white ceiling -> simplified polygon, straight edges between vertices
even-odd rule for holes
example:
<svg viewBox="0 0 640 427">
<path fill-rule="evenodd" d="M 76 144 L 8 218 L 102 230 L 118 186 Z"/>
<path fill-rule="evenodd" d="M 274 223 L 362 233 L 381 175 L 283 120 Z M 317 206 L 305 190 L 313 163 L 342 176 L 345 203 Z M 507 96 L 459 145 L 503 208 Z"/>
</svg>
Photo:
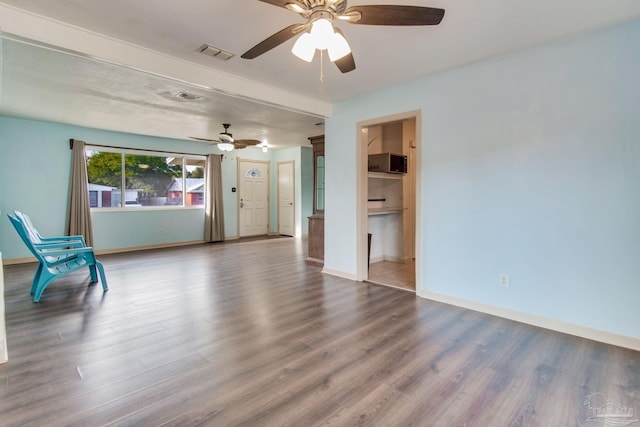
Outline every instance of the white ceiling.
<svg viewBox="0 0 640 427">
<path fill-rule="evenodd" d="M 269 145 L 276 149 L 308 144 L 307 137 L 325 133 L 322 118 L 222 94 L 195 86 L 123 67 L 37 46 L 5 38 L 3 42 L 2 104 L 0 102 L 0 113 L 11 117 L 28 118 L 131 133 L 182 139 L 190 137 L 215 138 L 223 129 L 222 123 L 231 123 L 230 131 L 236 138 L 268 140 Z M 187 102 L 175 95 L 185 91 L 202 99 Z"/>
<path fill-rule="evenodd" d="M 17 25 L 15 17 L 0 16 L 0 29 L 9 37 L 32 38 L 63 46 L 82 55 L 74 56 L 6 39 L 2 43 L 3 68 L 0 113 L 130 132 L 181 138 L 190 136 L 211 137 L 221 131 L 221 122 L 233 123 L 231 131 L 240 138 L 266 138 L 281 147 L 304 144 L 306 137 L 323 133 L 317 125 L 327 108 L 301 108 L 299 102 L 288 102 L 291 93 L 323 105 L 438 72 L 564 39 L 574 35 L 640 17 L 640 0 L 459 0 L 454 2 L 441 0 L 351 0 L 348 5 L 396 3 L 444 8 L 446 12 L 441 25 L 431 27 L 388 27 L 356 25 L 338 22 L 353 50 L 358 69 L 343 75 L 327 60 L 323 67 L 324 80 L 320 82 L 321 66 L 318 57 L 309 65 L 290 54 L 293 39 L 253 60 L 240 59 L 240 55 L 260 41 L 290 24 L 304 21 L 296 13 L 256 0 L 191 0 L 171 1 L 143 0 L 1 0 L 0 7 L 20 14 L 27 24 Z M 120 41 L 133 45 L 141 53 L 153 51 L 180 61 L 181 67 L 159 73 L 171 79 L 137 71 L 141 69 L 156 73 L 158 61 L 146 67 L 132 60 L 113 59 L 124 45 Z M 235 78 L 235 89 L 228 91 L 243 97 L 228 97 L 224 84 L 190 85 L 187 70 L 202 74 L 202 68 L 216 73 L 217 81 Z M 203 43 L 208 43 L 238 55 L 228 61 L 221 61 L 196 52 Z M 66 39 L 60 35 L 64 26 L 89 42 L 99 35 L 108 36 L 103 48 Z M 204 97 L 202 101 L 187 103 L 171 96 L 182 89 Z M 253 93 L 261 93 L 272 89 L 273 97 L 255 96 L 261 103 L 250 102 Z M 53 19 L 51 30 L 39 20 L 42 16 Z M 87 59 L 87 56 L 110 60 L 118 65 Z"/>
</svg>

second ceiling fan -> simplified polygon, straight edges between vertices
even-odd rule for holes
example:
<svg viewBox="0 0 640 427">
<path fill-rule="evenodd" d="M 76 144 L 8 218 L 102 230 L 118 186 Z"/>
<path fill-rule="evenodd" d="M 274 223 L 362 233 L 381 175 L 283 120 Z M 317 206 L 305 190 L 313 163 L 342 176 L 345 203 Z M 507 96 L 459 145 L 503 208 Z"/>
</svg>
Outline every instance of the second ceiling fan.
<svg viewBox="0 0 640 427">
<path fill-rule="evenodd" d="M 394 26 L 439 25 L 445 13 L 444 9 L 417 6 L 397 5 L 363 5 L 347 8 L 347 0 L 259 0 L 264 2 L 296 12 L 306 19 L 305 23 L 293 24 L 272 35 L 244 53 L 241 57 L 247 59 L 253 59 L 276 47 L 295 36 L 300 35 L 292 50 L 295 55 L 304 60 L 311 62 L 316 50 L 327 50 L 330 60 L 335 63 L 342 73 L 350 72 L 356 68 L 354 58 L 348 43 L 340 29 L 333 24 L 334 20 L 342 20 L 353 24 Z"/>
<path fill-rule="evenodd" d="M 251 146 L 259 145 L 263 150 L 266 146 L 265 143 L 255 139 L 234 139 L 232 134 L 228 132 L 230 125 L 231 124 L 223 123 L 224 131 L 219 134 L 217 139 L 212 139 L 197 137 L 189 137 L 192 139 L 209 142 L 215 142 L 221 151 L 230 151 L 234 149 L 242 149 Z"/>
</svg>

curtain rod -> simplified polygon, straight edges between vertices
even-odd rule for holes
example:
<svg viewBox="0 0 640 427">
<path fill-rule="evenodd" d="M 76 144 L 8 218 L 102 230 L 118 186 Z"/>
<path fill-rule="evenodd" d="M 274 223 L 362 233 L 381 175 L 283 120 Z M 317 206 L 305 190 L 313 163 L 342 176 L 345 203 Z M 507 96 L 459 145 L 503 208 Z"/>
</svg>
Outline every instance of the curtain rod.
<svg viewBox="0 0 640 427">
<path fill-rule="evenodd" d="M 208 154 L 189 153 L 185 152 L 169 151 L 164 151 L 152 149 L 142 149 L 126 147 L 110 145 L 94 144 L 86 143 L 86 145 L 95 147 L 110 148 L 127 150 L 147 152 L 151 152 L 167 154 L 195 155 L 196 156 L 205 156 Z M 73 149 L 74 139 L 69 140 L 70 145 L 70 149 Z"/>
</svg>

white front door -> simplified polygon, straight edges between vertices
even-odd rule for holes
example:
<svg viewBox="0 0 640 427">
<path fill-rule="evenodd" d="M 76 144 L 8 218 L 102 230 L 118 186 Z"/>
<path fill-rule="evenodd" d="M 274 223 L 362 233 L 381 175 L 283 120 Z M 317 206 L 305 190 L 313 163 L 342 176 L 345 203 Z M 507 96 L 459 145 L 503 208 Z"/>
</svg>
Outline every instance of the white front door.
<svg viewBox="0 0 640 427">
<path fill-rule="evenodd" d="M 239 194 L 238 215 L 239 219 L 238 223 L 239 233 L 239 237 L 259 235 L 266 235 L 268 232 L 268 218 L 269 214 L 268 205 L 269 183 L 269 162 L 242 160 L 238 158 L 238 174 Z"/>
<path fill-rule="evenodd" d="M 294 176 L 294 161 L 278 162 L 278 232 L 280 235 L 295 236 L 295 211 L 294 207 L 295 195 L 294 191 L 295 187 Z"/>
</svg>

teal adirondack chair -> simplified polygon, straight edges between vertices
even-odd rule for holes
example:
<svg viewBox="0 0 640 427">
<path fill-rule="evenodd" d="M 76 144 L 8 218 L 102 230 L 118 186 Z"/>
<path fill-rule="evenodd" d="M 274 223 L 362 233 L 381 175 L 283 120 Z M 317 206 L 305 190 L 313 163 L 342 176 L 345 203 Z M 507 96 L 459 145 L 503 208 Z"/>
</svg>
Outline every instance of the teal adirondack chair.
<svg viewBox="0 0 640 427">
<path fill-rule="evenodd" d="M 104 293 L 108 290 L 103 264 L 97 261 L 92 247 L 72 247 L 75 242 L 63 241 L 56 241 L 42 242 L 42 238 L 36 239 L 29 233 L 28 229 L 18 217 L 8 214 L 10 221 L 25 244 L 39 262 L 32 284 L 31 291 L 34 302 L 39 302 L 42 294 L 46 287 L 55 279 L 83 268 L 89 268 L 91 283 L 97 282 L 99 274 Z"/>
<path fill-rule="evenodd" d="M 77 248 L 86 246 L 83 236 L 79 235 L 71 236 L 43 237 L 33 225 L 31 220 L 28 215 L 14 209 L 14 216 L 22 223 L 29 235 L 30 240 L 36 245 L 41 244 L 64 243 L 66 242 L 66 245 L 61 247 Z"/>
</svg>

